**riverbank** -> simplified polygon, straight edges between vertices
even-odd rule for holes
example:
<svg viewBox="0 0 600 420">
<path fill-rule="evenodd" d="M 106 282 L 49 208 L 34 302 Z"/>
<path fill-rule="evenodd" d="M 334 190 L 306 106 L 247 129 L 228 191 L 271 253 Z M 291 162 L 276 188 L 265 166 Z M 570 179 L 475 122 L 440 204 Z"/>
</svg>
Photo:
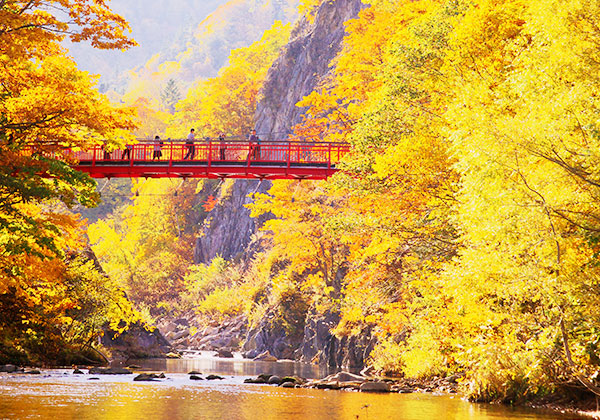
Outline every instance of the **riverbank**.
<svg viewBox="0 0 600 420">
<path fill-rule="evenodd" d="M 283 374 L 292 374 L 300 366 L 286 365 L 283 369 L 280 363 L 261 364 L 233 362 L 206 359 L 202 361 L 194 360 L 154 360 L 151 367 L 161 364 L 166 368 L 164 377 L 158 373 L 147 381 L 134 381 L 141 372 L 159 372 L 142 365 L 140 369 L 131 369 L 134 373 L 113 374 L 96 372 L 92 374 L 83 368 L 81 374 L 69 369 L 44 369 L 37 375 L 11 374 L 0 373 L 0 418 L 7 419 L 33 418 L 46 419 L 63 418 L 94 419 L 134 419 L 151 417 L 156 419 L 195 418 L 201 413 L 202 418 L 236 420 L 292 418 L 301 418 L 305 420 L 329 419 L 336 420 L 381 419 L 425 420 L 450 418 L 456 420 L 559 420 L 585 419 L 583 416 L 567 415 L 552 411 L 484 404 L 475 404 L 462 400 L 460 396 L 427 392 L 402 393 L 396 392 L 357 392 L 353 390 L 335 390 L 304 387 L 285 388 L 281 386 L 243 383 L 249 375 L 238 375 L 247 368 L 270 368 Z"/>
<path fill-rule="evenodd" d="M 525 406 L 535 409 L 553 410 L 562 413 L 572 413 L 589 418 L 600 419 L 600 402 L 597 397 L 591 397 L 583 399 L 574 400 L 574 399 L 559 395 L 553 395 L 539 401 L 528 402 Z"/>
<path fill-rule="evenodd" d="M 232 358 L 218 358 L 211 352 L 204 352 L 195 358 L 185 359 L 156 359 L 134 360 L 127 366 L 115 366 L 111 369 L 88 368 L 74 369 L 20 369 L 15 366 L 13 373 L 0 373 L 0 387 L 6 388 L 6 382 L 15 381 L 21 386 L 32 383 L 42 386 L 58 381 L 77 387 L 87 388 L 91 382 L 126 385 L 135 383 L 170 387 L 175 386 L 194 389 L 198 391 L 216 388 L 235 393 L 264 393 L 278 395 L 285 399 L 298 392 L 303 396 L 306 391 L 314 398 L 328 400 L 331 395 L 340 394 L 336 399 L 346 394 L 376 395 L 396 401 L 403 396 L 412 401 L 437 396 L 446 402 L 450 399 L 463 400 L 458 393 L 458 378 L 434 378 L 430 380 L 392 379 L 380 380 L 344 372 L 326 375 L 324 371 L 317 366 L 288 361 L 268 362 L 256 362 L 241 358 L 238 353 Z M 571 406 L 567 400 L 556 400 L 543 403 L 531 404 L 519 408 L 490 404 L 472 404 L 479 410 L 519 411 L 532 409 L 531 413 L 540 413 L 541 418 L 600 418 L 593 405 Z M 548 410 L 553 410 L 557 417 L 547 416 Z M 569 413 L 578 417 L 562 416 Z M 0 372 L 7 371 L 1 365 Z"/>
</svg>

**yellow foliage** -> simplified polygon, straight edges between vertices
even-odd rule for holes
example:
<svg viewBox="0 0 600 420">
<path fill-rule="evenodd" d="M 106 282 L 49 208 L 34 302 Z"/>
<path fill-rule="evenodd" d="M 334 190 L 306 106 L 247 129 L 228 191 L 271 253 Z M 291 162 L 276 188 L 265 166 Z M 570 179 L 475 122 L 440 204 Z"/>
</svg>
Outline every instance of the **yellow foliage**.
<svg viewBox="0 0 600 420">
<path fill-rule="evenodd" d="M 259 92 L 268 70 L 282 47 L 287 40 L 291 29 L 289 25 L 284 25 L 280 22 L 275 22 L 271 29 L 266 31 L 261 39 L 248 47 L 235 50 L 231 52 L 227 65 L 220 70 L 218 76 L 198 83 L 188 91 L 187 97 L 178 103 L 176 112 L 167 130 L 167 136 L 174 138 L 184 138 L 190 127 L 195 127 L 197 133 L 201 136 L 217 137 L 221 132 L 227 135 L 246 135 L 253 125 L 254 112 L 259 98 Z"/>
</svg>

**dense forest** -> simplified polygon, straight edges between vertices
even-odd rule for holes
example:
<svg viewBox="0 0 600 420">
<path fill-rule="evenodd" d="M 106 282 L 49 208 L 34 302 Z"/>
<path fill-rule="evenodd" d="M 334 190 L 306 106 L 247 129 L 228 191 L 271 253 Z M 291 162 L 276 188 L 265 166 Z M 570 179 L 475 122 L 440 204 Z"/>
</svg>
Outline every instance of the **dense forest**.
<svg viewBox="0 0 600 420">
<path fill-rule="evenodd" d="M 291 336 L 300 334 L 310 317 L 337 315 L 330 332 L 337 338 L 368 337 L 374 343 L 365 363 L 381 374 L 423 377 L 459 375 L 463 390 L 472 400 L 514 402 L 579 388 L 599 396 L 599 352 L 599 186 L 598 90 L 600 5 L 588 0 L 491 1 L 433 0 L 412 1 L 368 0 L 356 19 L 348 21 L 342 48 L 317 88 L 296 105 L 306 111 L 289 138 L 350 142 L 352 151 L 339 172 L 327 182 L 274 181 L 267 193 L 254 192 L 246 209 L 265 222 L 254 235 L 252 252 L 227 259 L 221 256 L 194 265 L 192 245 L 233 191 L 234 182 L 141 180 L 132 183 L 131 199 L 87 227 L 67 208 L 76 201 L 92 206 L 100 199 L 91 180 L 70 170 L 68 158 L 60 153 L 64 146 L 88 147 L 104 138 L 125 139 L 132 134 L 180 137 L 193 125 L 203 136 L 221 132 L 238 136 L 254 126 L 256 108 L 270 93 L 263 89 L 270 68 L 295 31 L 278 21 L 251 45 L 234 50 L 216 76 L 197 81 L 171 108 L 151 104 L 157 97 L 136 99 L 137 119 L 131 108 L 116 108 L 94 90 L 94 84 L 59 52 L 60 35 L 47 27 L 65 31 L 64 24 L 28 9 L 16 14 L 25 2 L 0 1 L 0 29 L 0 42 L 3 94 L 0 98 L 0 197 L 0 303 L 6 316 L 0 319 L 0 356 L 50 360 L 58 356 L 38 349 L 60 349 L 60 343 L 90 347 L 106 322 L 123 331 L 127 324 L 141 319 L 150 324 L 192 313 L 200 324 L 243 316 L 250 329 L 268 320 Z M 123 48 L 133 42 L 122 35 L 127 23 L 104 8 L 81 0 L 80 31 L 70 36 L 104 48 Z M 322 3 L 310 0 L 299 4 L 300 20 L 313 21 Z M 111 32 L 105 32 L 83 13 L 101 14 L 116 23 Z M 34 36 L 17 28 L 32 19 L 45 19 Z M 103 270 L 85 253 L 85 231 Z M 56 153 L 55 158 L 27 151 L 32 143 L 38 150 Z"/>
</svg>

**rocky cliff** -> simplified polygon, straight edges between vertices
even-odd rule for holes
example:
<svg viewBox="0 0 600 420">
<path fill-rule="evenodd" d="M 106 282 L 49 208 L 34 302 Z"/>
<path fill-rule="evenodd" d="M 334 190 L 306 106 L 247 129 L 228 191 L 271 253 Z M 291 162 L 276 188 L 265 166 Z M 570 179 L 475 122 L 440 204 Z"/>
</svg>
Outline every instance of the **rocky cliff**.
<svg viewBox="0 0 600 420">
<path fill-rule="evenodd" d="M 295 104 L 315 89 L 332 71 L 331 62 L 340 50 L 345 32 L 344 22 L 355 17 L 364 6 L 360 0 L 323 1 L 317 11 L 314 20 L 302 19 L 293 30 L 290 41 L 269 71 L 263 90 L 263 98 L 258 107 L 256 115 L 256 130 L 264 140 L 284 139 L 291 132 L 291 128 L 301 121 L 304 110 Z M 262 321 L 248 331 L 243 349 L 248 357 L 253 357 L 266 351 L 279 358 L 293 358 L 309 362 L 326 364 L 334 368 L 342 367 L 347 369 L 360 370 L 374 345 L 369 330 L 356 337 L 338 339 L 329 332 L 339 321 L 337 313 L 321 315 L 309 310 L 306 319 L 299 320 L 300 328 L 296 334 L 290 335 L 279 321 L 276 307 Z M 242 253 L 247 256 L 253 251 L 251 239 L 263 221 L 250 219 L 248 210 L 242 207 L 251 200 L 248 195 L 255 191 L 266 191 L 270 185 L 266 182 L 258 186 L 257 181 L 237 181 L 222 204 L 211 213 L 212 218 L 205 228 L 203 236 L 197 240 L 194 256 L 197 262 L 208 262 L 218 254 L 230 259 Z"/>
<path fill-rule="evenodd" d="M 331 70 L 331 62 L 340 50 L 345 32 L 344 22 L 355 17 L 364 6 L 360 0 L 337 0 L 333 1 L 323 1 L 316 13 L 312 23 L 305 18 L 301 19 L 292 32 L 290 41 L 269 71 L 263 90 L 263 100 L 259 103 L 256 115 L 257 130 L 264 139 L 281 139 L 291 132 L 291 127 L 299 123 L 305 110 L 296 106 L 297 102 L 310 93 L 327 77 Z"/>
<path fill-rule="evenodd" d="M 258 231 L 260 225 L 264 222 L 264 218 L 254 219 L 250 217 L 250 211 L 244 206 L 252 201 L 250 195 L 255 192 L 265 192 L 270 188 L 270 183 L 250 180 L 236 180 L 230 188 L 222 188 L 214 194 L 219 196 L 219 203 L 211 212 L 209 218 L 205 220 L 202 233 L 196 240 L 194 248 L 194 263 L 208 263 L 218 255 L 228 260 L 238 259 L 241 255 L 247 258 L 253 253 L 249 248 L 254 234 Z"/>
<path fill-rule="evenodd" d="M 331 70 L 330 63 L 340 50 L 345 31 L 344 22 L 355 17 L 364 6 L 360 0 L 323 1 L 317 11 L 313 22 L 303 18 L 297 23 L 291 35 L 290 41 L 269 71 L 263 90 L 263 97 L 258 106 L 256 114 L 256 129 L 263 140 L 284 140 L 292 127 L 301 121 L 304 110 L 295 105 L 305 96 L 311 93 L 327 76 Z M 270 182 L 248 181 L 237 181 L 222 203 L 211 212 L 211 220 L 206 224 L 203 234 L 197 239 L 194 250 L 195 263 L 207 263 L 218 254 L 229 259 L 247 251 L 253 236 L 263 221 L 251 219 L 249 210 L 243 206 L 252 200 L 247 196 L 254 192 L 266 192 L 270 186 Z"/>
</svg>

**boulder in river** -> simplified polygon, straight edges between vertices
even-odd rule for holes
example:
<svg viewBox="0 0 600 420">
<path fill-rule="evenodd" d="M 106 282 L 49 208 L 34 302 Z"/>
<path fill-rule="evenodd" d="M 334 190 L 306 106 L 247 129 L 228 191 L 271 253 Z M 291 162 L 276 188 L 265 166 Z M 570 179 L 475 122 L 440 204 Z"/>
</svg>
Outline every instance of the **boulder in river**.
<svg viewBox="0 0 600 420">
<path fill-rule="evenodd" d="M 133 381 L 155 381 L 160 378 L 165 378 L 164 374 L 159 375 L 152 373 L 141 373 L 134 378 Z"/>
<path fill-rule="evenodd" d="M 211 374 L 206 377 L 207 380 L 219 380 L 226 379 L 218 375 Z"/>
<path fill-rule="evenodd" d="M 275 361 L 279 360 L 274 356 L 267 350 L 257 356 L 252 360 L 256 361 Z"/>
<path fill-rule="evenodd" d="M 360 387 L 360 391 L 363 392 L 390 392 L 391 388 L 389 383 L 385 382 L 364 382 Z"/>
<path fill-rule="evenodd" d="M 189 379 L 192 380 L 204 380 L 203 378 L 197 375 L 191 375 Z"/>
<path fill-rule="evenodd" d="M 270 377 L 268 381 L 268 384 L 273 384 L 278 385 L 280 384 L 282 380 L 281 377 L 274 375 Z"/>
<path fill-rule="evenodd" d="M 37 375 L 41 374 L 40 370 L 34 369 L 26 371 L 23 372 L 24 374 Z"/>
<path fill-rule="evenodd" d="M 232 352 L 228 350 L 224 349 L 219 349 L 216 356 L 222 358 L 233 358 L 234 356 Z"/>
<path fill-rule="evenodd" d="M 115 375 L 132 374 L 133 372 L 128 369 L 125 368 L 115 367 L 104 368 L 100 367 L 93 367 L 95 368 L 90 368 L 88 373 L 91 374 L 98 374 Z"/>
<path fill-rule="evenodd" d="M 5 373 L 13 373 L 18 371 L 19 370 L 20 370 L 17 366 L 9 364 L 5 365 L 0 365 L 0 372 Z"/>
<path fill-rule="evenodd" d="M 291 382 L 295 384 L 300 384 L 298 385 L 305 383 L 306 381 L 305 379 L 295 376 L 286 376 L 281 378 L 281 382 L 282 384 L 286 382 Z"/>
<path fill-rule="evenodd" d="M 293 382 L 287 381 L 289 382 L 283 382 L 280 386 L 284 388 L 295 388 L 296 386 L 297 385 Z"/>
<path fill-rule="evenodd" d="M 74 368 L 73 374 L 76 375 L 81 375 L 85 373 L 78 368 L 76 368 L 75 370 Z"/>
<path fill-rule="evenodd" d="M 272 375 L 268 374 L 260 374 L 255 378 L 249 378 L 243 381 L 245 383 L 264 384 L 268 383 L 268 382 Z"/>
<path fill-rule="evenodd" d="M 188 371 L 188 375 L 202 375 L 202 373 L 194 370 L 193 370 L 189 372 Z"/>
<path fill-rule="evenodd" d="M 316 387 L 318 389 L 327 389 L 338 390 L 342 388 L 342 387 L 338 381 L 324 381 L 316 383 Z"/>
<path fill-rule="evenodd" d="M 340 382 L 365 382 L 366 378 L 360 375 L 358 375 L 348 372 L 338 372 L 338 373 L 332 376 L 331 380 L 336 380 Z"/>
<path fill-rule="evenodd" d="M 181 355 L 178 353 L 174 352 L 170 352 L 166 354 L 165 357 L 169 359 L 181 359 Z"/>
</svg>

